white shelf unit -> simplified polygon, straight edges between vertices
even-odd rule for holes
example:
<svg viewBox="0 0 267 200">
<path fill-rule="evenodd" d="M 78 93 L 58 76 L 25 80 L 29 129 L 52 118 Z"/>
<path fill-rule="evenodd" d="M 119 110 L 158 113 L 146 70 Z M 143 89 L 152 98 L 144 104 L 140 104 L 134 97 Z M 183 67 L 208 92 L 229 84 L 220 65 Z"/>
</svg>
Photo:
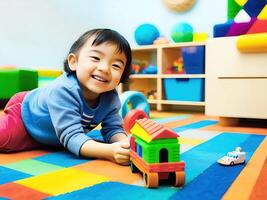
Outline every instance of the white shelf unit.
<svg viewBox="0 0 267 200">
<path fill-rule="evenodd" d="M 204 111 L 205 102 L 195 101 L 183 101 L 167 100 L 165 96 L 163 79 L 173 78 L 177 79 L 182 78 L 180 79 L 190 78 L 188 79 L 196 78 L 200 78 L 205 79 L 205 74 L 166 74 L 167 67 L 172 66 L 175 59 L 176 59 L 182 55 L 181 48 L 186 47 L 205 46 L 205 42 L 187 42 L 185 43 L 166 44 L 160 45 L 149 45 L 137 47 L 132 49 L 132 53 L 133 59 L 142 60 L 146 61 L 152 65 L 157 66 L 157 74 L 134 74 L 130 75 L 130 80 L 128 84 L 120 85 L 118 89 L 120 93 L 124 91 L 131 90 L 135 90 L 143 92 L 147 97 L 147 93 L 152 90 L 155 90 L 157 94 L 157 99 L 148 99 L 149 104 L 157 110 L 159 111 L 169 107 L 178 106 L 185 109 L 192 110 L 199 110 Z"/>
</svg>

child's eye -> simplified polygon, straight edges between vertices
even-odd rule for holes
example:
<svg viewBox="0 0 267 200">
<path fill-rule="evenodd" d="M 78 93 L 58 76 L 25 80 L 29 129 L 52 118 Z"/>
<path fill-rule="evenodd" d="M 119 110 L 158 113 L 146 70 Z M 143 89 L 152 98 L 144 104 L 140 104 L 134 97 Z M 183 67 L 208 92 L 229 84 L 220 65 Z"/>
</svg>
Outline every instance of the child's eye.
<svg viewBox="0 0 267 200">
<path fill-rule="evenodd" d="M 94 61 L 99 61 L 101 59 L 98 57 L 94 56 L 90 56 L 90 58 Z"/>
<path fill-rule="evenodd" d="M 121 66 L 117 64 L 114 64 L 112 65 L 114 69 L 121 69 Z"/>
</svg>

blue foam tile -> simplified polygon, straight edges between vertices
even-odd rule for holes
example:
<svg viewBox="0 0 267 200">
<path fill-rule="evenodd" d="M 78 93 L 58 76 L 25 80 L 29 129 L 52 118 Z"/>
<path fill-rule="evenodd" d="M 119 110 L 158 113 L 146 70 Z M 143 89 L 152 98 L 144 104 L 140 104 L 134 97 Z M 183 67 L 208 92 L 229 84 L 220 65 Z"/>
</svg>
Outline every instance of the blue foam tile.
<svg viewBox="0 0 267 200">
<path fill-rule="evenodd" d="M 89 199 L 98 200 L 105 200 L 109 199 L 116 200 L 133 200 L 140 199 L 144 200 L 148 199 L 159 200 L 167 199 L 175 193 L 179 189 L 172 187 L 160 187 L 156 189 L 148 189 L 144 187 L 129 185 L 121 183 L 115 182 L 103 182 L 105 183 L 98 184 L 91 187 L 88 187 L 84 189 L 61 195 L 47 198 L 49 200 L 71 200 L 75 199 L 84 200 L 91 200 Z"/>
<path fill-rule="evenodd" d="M 0 197 L 0 200 L 9 200 L 9 199 L 2 197 Z"/>
<path fill-rule="evenodd" d="M 223 166 L 215 162 L 202 173 L 197 177 L 190 183 L 186 185 L 181 191 L 174 194 L 170 199 L 188 199 L 192 200 L 197 199 L 195 200 L 202 199 L 208 200 L 221 199 L 225 193 L 242 170 L 246 166 L 243 164 L 232 166 Z M 254 152 L 266 136 L 260 135 L 249 135 L 243 142 L 239 144 L 246 153 L 246 162 L 248 162 Z M 225 144 L 224 142 L 223 145 L 216 145 L 219 146 L 224 146 Z M 220 150 L 224 148 L 222 147 Z"/>
<path fill-rule="evenodd" d="M 248 134 L 227 133 L 223 133 L 219 135 L 185 152 L 181 154 L 181 160 L 183 160 L 186 164 L 185 170 L 186 176 L 186 182 L 189 183 L 220 158 L 226 154 L 228 152 L 233 150 L 246 140 L 249 136 Z"/>
<path fill-rule="evenodd" d="M 153 121 L 160 124 L 164 124 L 167 123 L 181 120 L 189 118 L 191 115 L 182 115 L 178 116 L 175 116 L 166 118 L 158 119 L 152 119 Z"/>
<path fill-rule="evenodd" d="M 198 122 L 197 122 L 183 126 L 178 127 L 171 129 L 174 131 L 180 133 L 178 132 L 183 131 L 191 129 L 197 129 L 202 128 L 208 126 L 210 126 L 218 123 L 218 121 L 212 120 L 203 120 Z"/>
<path fill-rule="evenodd" d="M 104 141 L 104 140 L 101 134 L 100 130 L 93 130 L 89 131 L 86 135 L 87 135 L 95 140 Z"/>
<path fill-rule="evenodd" d="M 32 176 L 32 175 L 21 172 L 11 169 L 1 166 L 0 167 L 0 184 L 4 184 L 10 182 L 11 182 L 22 179 L 27 178 Z"/>
<path fill-rule="evenodd" d="M 64 167 L 68 167 L 75 166 L 79 164 L 81 164 L 89 161 L 93 159 L 86 158 L 82 158 L 78 157 L 75 155 L 67 151 L 61 151 L 57 152 L 51 153 L 38 157 L 32 159 L 36 160 L 52 164 Z"/>
</svg>

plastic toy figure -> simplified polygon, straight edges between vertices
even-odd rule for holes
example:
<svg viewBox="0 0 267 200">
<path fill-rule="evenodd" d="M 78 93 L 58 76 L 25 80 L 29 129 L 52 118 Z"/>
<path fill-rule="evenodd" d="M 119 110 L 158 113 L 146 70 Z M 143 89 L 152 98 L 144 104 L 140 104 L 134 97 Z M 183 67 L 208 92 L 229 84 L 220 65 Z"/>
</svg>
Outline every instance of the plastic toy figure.
<svg viewBox="0 0 267 200">
<path fill-rule="evenodd" d="M 222 165 L 232 165 L 230 166 L 234 165 L 239 164 L 244 164 L 245 162 L 246 153 L 242 151 L 241 147 L 237 147 L 235 151 L 229 152 L 228 151 L 227 155 L 219 159 L 217 162 Z"/>
</svg>

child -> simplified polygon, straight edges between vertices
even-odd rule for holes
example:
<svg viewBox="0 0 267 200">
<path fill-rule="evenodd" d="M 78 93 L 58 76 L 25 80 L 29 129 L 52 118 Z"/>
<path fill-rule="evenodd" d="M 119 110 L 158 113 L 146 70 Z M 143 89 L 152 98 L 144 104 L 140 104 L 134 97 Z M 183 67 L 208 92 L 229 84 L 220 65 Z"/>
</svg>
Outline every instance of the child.
<svg viewBox="0 0 267 200">
<path fill-rule="evenodd" d="M 4 110 L 4 115 L 0 120 L 0 152 L 13 152 L 38 148 L 43 144 L 57 146 L 63 146 L 73 153 L 78 156 L 100 158 L 107 159 L 122 165 L 129 165 L 129 142 L 125 133 L 122 127 L 122 120 L 118 113 L 120 106 L 120 101 L 117 93 L 115 89 L 120 82 L 124 83 L 128 80 L 132 58 L 130 46 L 124 37 L 115 31 L 108 29 L 95 29 L 85 33 L 72 45 L 67 58 L 64 63 L 64 69 L 65 73 L 59 77 L 53 82 L 45 87 L 35 89 L 29 92 L 21 92 L 12 97 L 7 104 Z M 87 136 L 86 133 L 102 123 L 101 133 L 105 143 L 93 140 L 90 136 L 90 131 Z"/>
</svg>

